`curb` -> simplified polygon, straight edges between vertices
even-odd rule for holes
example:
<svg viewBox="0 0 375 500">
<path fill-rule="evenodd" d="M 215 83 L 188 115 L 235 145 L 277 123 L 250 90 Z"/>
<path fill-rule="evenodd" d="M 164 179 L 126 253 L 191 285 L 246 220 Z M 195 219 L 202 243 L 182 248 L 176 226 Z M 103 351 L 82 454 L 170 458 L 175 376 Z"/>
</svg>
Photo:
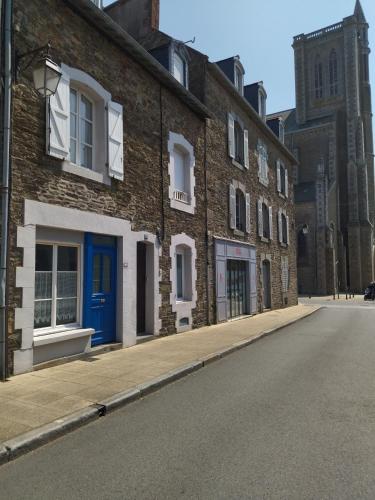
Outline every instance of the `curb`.
<svg viewBox="0 0 375 500">
<path fill-rule="evenodd" d="M 4 442 L 0 444 L 0 465 L 7 463 L 70 432 L 115 410 L 125 406 L 145 396 L 206 366 L 250 345 L 255 342 L 280 330 L 310 316 L 324 307 L 317 308 L 294 320 L 287 322 L 272 329 L 265 331 L 254 337 L 239 342 L 221 350 L 199 359 L 137 386 L 133 389 L 118 393 L 111 397 L 45 425 Z"/>
</svg>

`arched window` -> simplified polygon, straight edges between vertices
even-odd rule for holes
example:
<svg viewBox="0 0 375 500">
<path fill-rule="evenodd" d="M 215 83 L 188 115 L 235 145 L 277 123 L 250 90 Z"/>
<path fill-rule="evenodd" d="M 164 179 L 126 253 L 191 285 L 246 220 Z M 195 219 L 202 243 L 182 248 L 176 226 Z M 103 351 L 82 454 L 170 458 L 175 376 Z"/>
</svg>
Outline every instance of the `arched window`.
<svg viewBox="0 0 375 500">
<path fill-rule="evenodd" d="M 323 96 L 323 66 L 319 55 L 317 55 L 315 61 L 314 74 L 315 72 L 315 98 L 320 100 Z"/>
<path fill-rule="evenodd" d="M 236 192 L 236 229 L 240 231 L 245 232 L 246 228 L 246 202 L 245 195 L 242 191 L 241 189 L 237 189 Z"/>
<path fill-rule="evenodd" d="M 338 65 L 337 54 L 335 49 L 332 49 L 329 60 L 329 67 L 330 89 L 330 95 L 335 97 L 338 93 Z"/>
</svg>

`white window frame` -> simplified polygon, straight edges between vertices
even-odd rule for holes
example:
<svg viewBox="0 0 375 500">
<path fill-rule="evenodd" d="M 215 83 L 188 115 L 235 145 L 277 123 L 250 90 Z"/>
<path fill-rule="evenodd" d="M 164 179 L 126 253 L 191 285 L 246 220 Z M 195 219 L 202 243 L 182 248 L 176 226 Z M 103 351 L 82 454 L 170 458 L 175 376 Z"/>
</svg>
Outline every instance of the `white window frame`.
<svg viewBox="0 0 375 500">
<path fill-rule="evenodd" d="M 168 171 L 170 180 L 169 189 L 170 207 L 182 211 L 187 213 L 194 214 L 196 205 L 195 188 L 195 162 L 194 147 L 180 134 L 170 132 L 169 135 L 168 147 L 169 157 Z M 186 154 L 186 167 L 188 170 L 188 178 L 189 190 L 185 199 L 175 187 L 175 178 L 174 153 L 176 149 L 182 151 Z"/>
<path fill-rule="evenodd" d="M 75 138 L 76 144 L 76 162 L 72 161 L 69 150 L 69 161 L 74 165 L 78 167 L 93 171 L 94 169 L 96 150 L 96 128 L 95 111 L 96 113 L 95 103 L 87 93 L 82 91 L 78 86 L 77 88 L 74 84 L 70 86 L 70 91 L 72 90 L 76 92 L 77 100 L 77 112 L 76 116 L 77 122 L 76 126 L 77 128 L 77 137 Z M 92 121 L 90 122 L 92 126 L 92 145 L 82 143 L 83 145 L 91 147 L 92 153 L 92 163 L 91 167 L 87 167 L 81 164 L 81 133 L 80 120 L 81 120 L 80 109 L 81 98 L 82 96 L 89 101 L 92 106 Z M 85 119 L 86 122 L 90 120 Z M 72 137 L 70 133 L 70 140 Z M 70 109 L 70 115 L 72 112 Z"/>
<path fill-rule="evenodd" d="M 235 86 L 238 92 L 243 96 L 244 94 L 244 75 L 243 71 L 238 63 L 235 63 L 234 70 L 234 80 Z"/>
<path fill-rule="evenodd" d="M 185 297 L 187 297 L 186 290 L 186 274 L 185 276 L 186 268 L 186 254 L 185 247 L 179 246 L 180 247 L 176 247 L 176 301 L 179 302 L 184 302 L 188 300 L 190 300 Z M 182 296 L 178 296 L 178 284 L 177 271 L 178 273 L 177 260 L 178 256 L 181 256 L 182 266 Z"/>
<path fill-rule="evenodd" d="M 258 176 L 259 180 L 263 185 L 268 186 L 269 182 L 269 178 L 268 173 L 269 169 L 268 164 L 268 157 L 267 146 L 263 141 L 259 139 L 257 146 L 258 168 Z"/>
<path fill-rule="evenodd" d="M 83 278 L 82 269 L 83 269 L 82 262 L 82 250 L 81 245 L 72 243 L 67 243 L 45 240 L 37 240 L 36 245 L 52 246 L 53 250 L 52 267 L 52 295 L 51 318 L 51 326 L 40 328 L 33 328 L 34 336 L 38 336 L 57 333 L 81 328 L 82 318 L 82 292 L 83 288 L 82 283 Z M 57 286 L 57 256 L 59 247 L 68 247 L 77 249 L 77 309 L 76 314 L 77 320 L 75 323 L 60 325 L 56 325 Z M 34 295 L 34 309 L 36 300 Z M 35 276 L 36 271 L 34 271 Z"/>
<path fill-rule="evenodd" d="M 183 86 L 187 89 L 189 88 L 189 79 L 188 62 L 187 57 L 183 54 L 181 50 L 174 45 L 173 44 L 170 50 L 170 71 L 173 77 Z M 176 77 L 175 68 L 175 56 L 179 57 L 183 63 L 184 82 L 180 82 Z"/>
<path fill-rule="evenodd" d="M 258 90 L 258 105 L 259 115 L 263 121 L 266 121 L 267 113 L 266 114 L 267 105 L 266 100 L 267 102 L 267 96 L 263 88 L 261 86 Z"/>
</svg>

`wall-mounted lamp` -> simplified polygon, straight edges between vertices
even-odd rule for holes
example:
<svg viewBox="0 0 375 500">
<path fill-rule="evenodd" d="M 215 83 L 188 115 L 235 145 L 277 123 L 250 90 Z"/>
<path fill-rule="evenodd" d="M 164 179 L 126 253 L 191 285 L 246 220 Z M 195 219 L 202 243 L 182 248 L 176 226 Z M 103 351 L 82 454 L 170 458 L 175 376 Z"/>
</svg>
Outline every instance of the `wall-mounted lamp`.
<svg viewBox="0 0 375 500">
<path fill-rule="evenodd" d="M 45 98 L 49 97 L 55 94 L 59 84 L 62 74 L 60 67 L 51 59 L 49 54 L 50 52 L 51 46 L 50 42 L 46 45 L 22 54 L 16 54 L 16 65 L 17 77 L 20 72 L 25 70 L 32 65 L 39 55 L 39 59 L 33 71 L 34 88 Z M 30 56 L 30 60 L 22 68 L 21 62 L 24 58 Z"/>
<path fill-rule="evenodd" d="M 302 232 L 305 236 L 306 235 L 309 233 L 309 228 L 307 224 L 304 224 L 302 227 Z"/>
</svg>

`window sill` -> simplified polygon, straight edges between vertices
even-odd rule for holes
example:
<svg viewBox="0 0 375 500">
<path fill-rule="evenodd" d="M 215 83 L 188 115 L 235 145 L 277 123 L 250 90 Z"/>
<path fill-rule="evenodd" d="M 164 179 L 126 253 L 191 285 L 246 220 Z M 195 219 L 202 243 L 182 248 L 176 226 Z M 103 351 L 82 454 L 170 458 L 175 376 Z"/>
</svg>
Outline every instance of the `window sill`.
<svg viewBox="0 0 375 500">
<path fill-rule="evenodd" d="M 239 237 L 243 237 L 245 236 L 245 232 L 238 229 L 234 229 L 233 231 L 235 236 Z"/>
<path fill-rule="evenodd" d="M 91 180 L 107 185 L 111 186 L 111 180 L 109 176 L 105 173 L 101 173 L 91 170 L 87 168 L 76 165 L 68 161 L 64 161 L 62 164 L 62 171 L 69 173 Z"/>
<path fill-rule="evenodd" d="M 280 243 L 281 247 L 286 248 L 289 246 L 285 243 L 283 242 Z"/>
<path fill-rule="evenodd" d="M 263 185 L 267 187 L 269 186 L 269 180 L 267 179 L 268 180 L 262 179 L 260 176 L 259 178 L 259 182 Z"/>
<path fill-rule="evenodd" d="M 284 193 L 280 192 L 278 193 L 280 198 L 285 199 L 286 199 L 286 197 Z"/>
<path fill-rule="evenodd" d="M 35 336 L 34 339 L 34 347 L 37 347 L 50 344 L 71 340 L 87 336 L 92 336 L 95 330 L 90 328 L 86 329 L 79 328 L 81 329 L 70 330 L 66 331 L 62 331 L 55 333 L 51 333 L 43 335 Z"/>
<path fill-rule="evenodd" d="M 189 203 L 182 202 L 172 198 L 170 204 L 171 208 L 194 215 L 195 211 L 195 204 L 193 204 L 193 200 Z"/>
<path fill-rule="evenodd" d="M 268 238 L 266 238 L 262 236 L 261 238 L 260 236 L 261 241 L 265 243 L 270 243 L 271 240 Z"/>
<path fill-rule="evenodd" d="M 245 167 L 239 162 L 232 158 L 232 164 L 238 168 L 243 171 L 244 169 L 245 171 Z"/>
</svg>

